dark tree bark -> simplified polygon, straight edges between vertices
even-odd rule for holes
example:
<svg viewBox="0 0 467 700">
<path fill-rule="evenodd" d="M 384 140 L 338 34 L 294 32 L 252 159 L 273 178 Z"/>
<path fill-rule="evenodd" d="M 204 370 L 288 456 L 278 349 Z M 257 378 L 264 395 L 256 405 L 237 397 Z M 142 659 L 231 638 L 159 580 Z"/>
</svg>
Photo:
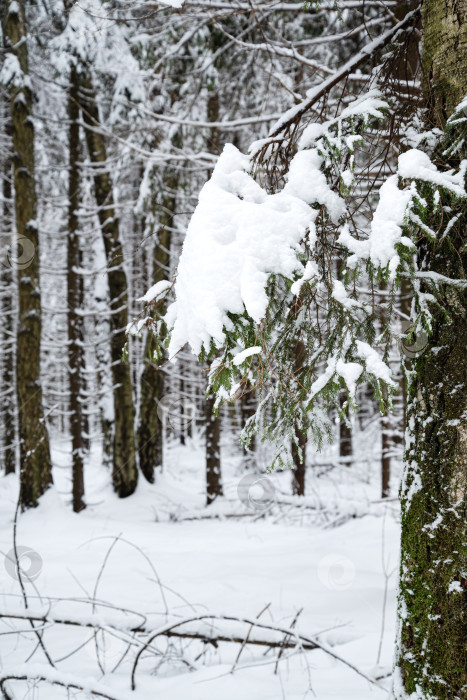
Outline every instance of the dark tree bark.
<svg viewBox="0 0 467 700">
<path fill-rule="evenodd" d="M 223 495 L 221 476 L 220 443 L 220 418 L 215 416 L 213 412 L 215 400 L 212 396 L 206 400 L 205 416 L 206 434 L 206 476 L 207 506 L 219 496 Z"/>
<path fill-rule="evenodd" d="M 13 297 L 15 290 L 15 283 L 13 269 L 7 259 L 6 251 L 11 248 L 14 236 L 13 196 L 12 186 L 13 168 L 12 158 L 8 156 L 5 163 L 2 182 L 3 190 L 3 219 L 0 254 L 2 258 L 0 268 L 2 295 L 2 384 L 2 408 L 1 412 L 4 444 L 1 456 L 5 474 L 15 473 L 16 465 L 16 430 L 15 373 L 14 369 L 15 339 Z M 11 120 L 7 117 L 7 136 L 12 140 Z M 13 143 L 9 143 L 10 148 Z"/>
<path fill-rule="evenodd" d="M 81 397 L 81 371 L 83 363 L 82 356 L 80 318 L 77 312 L 81 301 L 80 276 L 77 271 L 81 262 L 77 211 L 79 204 L 79 185 L 80 181 L 79 168 L 80 139 L 79 116 L 79 82 L 75 67 L 71 69 L 68 105 L 69 133 L 69 175 L 68 190 L 69 208 L 68 212 L 67 269 L 68 339 L 69 388 L 70 394 L 70 427 L 72 446 L 72 494 L 73 510 L 78 513 L 85 508 L 84 495 L 84 459 L 83 423 Z"/>
<path fill-rule="evenodd" d="M 353 451 L 352 442 L 352 431 L 344 418 L 340 418 L 339 423 L 339 455 L 341 463 L 346 466 L 350 466 L 352 462 Z M 339 399 L 341 411 L 345 402 L 346 398 L 344 394 L 342 394 Z M 349 417 L 349 413 L 347 408 L 345 413 L 347 420 Z"/>
<path fill-rule="evenodd" d="M 467 364 L 465 360 L 467 340 L 467 291 L 444 285 L 440 290 L 441 300 L 450 317 L 450 322 L 436 305 L 432 305 L 433 331 L 426 348 L 409 366 L 408 408 L 409 435 L 406 447 L 405 471 L 401 489 L 402 509 L 401 572 L 399 611 L 400 625 L 396 698 L 419 697 L 441 700 L 465 699 L 467 691 L 466 633 L 467 625 L 466 593 L 467 585 L 466 521 L 467 451 Z M 425 0 L 422 7 L 423 39 L 423 64 L 426 102 L 431 123 L 442 128 L 455 107 L 467 95 L 467 0 Z M 446 237 L 433 243 L 424 238 L 419 247 L 419 266 L 453 278 L 465 278 L 467 269 L 467 207 L 464 201 L 458 205 L 461 218 Z M 456 167 L 456 159 L 448 162 L 440 149 L 436 159 L 439 166 Z M 465 145 L 455 158 L 467 155 Z"/>
<path fill-rule="evenodd" d="M 23 81 L 16 80 L 10 86 L 12 126 L 13 130 L 15 206 L 18 248 L 14 257 L 18 277 L 19 299 L 19 312 L 17 330 L 16 374 L 20 452 L 20 474 L 21 502 L 23 508 L 37 506 L 39 497 L 44 493 L 52 482 L 51 462 L 48 435 L 42 405 L 42 393 L 40 379 L 41 308 L 39 269 L 39 237 L 38 233 L 34 157 L 34 130 L 32 112 L 32 96 L 28 72 L 27 32 L 24 0 L 15 3 L 7 2 L 3 31 L 6 52 L 16 57 L 23 75 Z"/>
<path fill-rule="evenodd" d="M 221 428 L 219 415 L 215 416 L 213 412 L 215 400 L 213 397 L 209 397 L 206 402 L 205 420 L 206 424 L 206 481 L 207 501 L 208 505 L 218 496 L 223 494 L 221 476 L 220 445 L 220 434 Z M 220 122 L 220 103 L 219 88 L 216 76 L 208 84 L 207 120 L 212 123 Z M 214 127 L 209 130 L 207 145 L 209 152 L 218 155 L 220 151 L 220 131 L 218 127 Z M 216 51 L 222 43 L 223 39 L 212 25 L 210 27 L 210 39 L 209 43 L 211 51 Z"/>
<path fill-rule="evenodd" d="M 292 441 L 291 449 L 293 466 L 292 477 L 292 490 L 295 495 L 305 495 L 306 463 L 306 456 L 307 434 L 302 432 L 296 425 L 295 429 L 296 443 Z M 302 340 L 298 340 L 295 349 L 295 356 L 294 373 L 298 376 L 304 365 L 305 351 L 305 346 Z"/>
<path fill-rule="evenodd" d="M 138 432 L 138 445 L 140 469 L 150 483 L 154 482 L 154 468 L 162 464 L 163 452 L 163 436 L 162 425 L 157 412 L 158 401 L 162 400 L 164 393 L 164 375 L 155 356 L 156 344 L 161 340 L 155 338 L 152 333 L 148 333 L 145 346 L 144 367 L 141 377 L 141 393 Z M 166 194 L 162 201 L 158 238 L 154 249 L 153 270 L 153 284 L 163 280 L 167 279 L 170 260 L 171 232 L 176 204 L 176 195 L 178 184 L 177 172 L 167 167 L 163 180 Z M 158 313 L 163 314 L 165 309 L 161 308 Z"/>
<path fill-rule="evenodd" d="M 123 253 L 119 233 L 119 222 L 115 212 L 112 179 L 107 164 L 107 152 L 105 139 L 99 129 L 100 123 L 99 112 L 92 83 L 86 75 L 81 75 L 80 103 L 86 127 L 85 131 L 88 150 L 94 169 L 94 186 L 99 218 L 107 260 L 110 301 L 111 354 L 114 404 L 113 449 L 112 477 L 114 489 L 120 497 L 127 497 L 135 491 L 138 478 L 134 423 L 135 416 L 129 363 L 122 360 L 122 354 L 126 339 L 125 332 L 128 322 L 128 286 L 123 260 Z"/>
<path fill-rule="evenodd" d="M 306 466 L 305 460 L 306 454 L 307 436 L 297 428 L 295 430 L 298 446 L 293 442 L 291 448 L 293 465 L 292 480 L 292 488 L 293 494 L 303 496 L 305 495 L 305 488 Z"/>
</svg>

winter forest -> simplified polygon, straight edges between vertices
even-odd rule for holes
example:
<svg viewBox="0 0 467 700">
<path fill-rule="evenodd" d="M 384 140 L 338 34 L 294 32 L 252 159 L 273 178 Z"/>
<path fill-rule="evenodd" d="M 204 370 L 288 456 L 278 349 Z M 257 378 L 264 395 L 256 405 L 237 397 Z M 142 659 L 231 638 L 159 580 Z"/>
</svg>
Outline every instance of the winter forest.
<svg viewBox="0 0 467 700">
<path fill-rule="evenodd" d="M 467 0 L 0 0 L 0 696 L 5 700 L 105 699 L 110 700 L 379 700 L 467 700 L 467 362 Z"/>
</svg>

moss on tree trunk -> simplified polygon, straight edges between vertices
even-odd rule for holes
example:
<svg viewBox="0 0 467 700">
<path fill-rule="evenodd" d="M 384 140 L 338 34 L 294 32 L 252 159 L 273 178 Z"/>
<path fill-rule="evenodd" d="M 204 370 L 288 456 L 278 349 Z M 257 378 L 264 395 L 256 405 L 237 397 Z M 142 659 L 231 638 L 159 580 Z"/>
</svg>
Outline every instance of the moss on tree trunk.
<svg viewBox="0 0 467 700">
<path fill-rule="evenodd" d="M 467 473 L 467 292 L 445 286 L 440 291 L 441 301 L 450 318 L 433 305 L 433 332 L 424 351 L 408 367 L 409 382 L 405 471 L 401 489 L 402 517 L 401 577 L 399 608 L 400 627 L 395 697 L 446 700 L 465 699 L 467 695 L 467 612 L 466 495 Z M 442 128 L 455 107 L 467 93 L 467 1 L 425 0 L 423 7 L 423 60 L 425 91 L 431 123 Z M 461 217 L 448 236 L 434 242 L 423 241 L 419 248 L 419 266 L 455 278 L 465 278 L 467 267 L 467 207 L 462 203 Z M 454 168 L 456 162 L 443 164 Z M 441 153 L 437 165 L 443 165 Z"/>
</svg>

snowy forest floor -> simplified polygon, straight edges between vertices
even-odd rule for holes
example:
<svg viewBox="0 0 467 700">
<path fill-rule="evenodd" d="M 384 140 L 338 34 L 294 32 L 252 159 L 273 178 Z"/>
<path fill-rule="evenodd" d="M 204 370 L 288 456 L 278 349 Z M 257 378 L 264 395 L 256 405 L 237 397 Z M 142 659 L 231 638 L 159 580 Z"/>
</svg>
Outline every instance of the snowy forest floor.
<svg viewBox="0 0 467 700">
<path fill-rule="evenodd" d="M 63 445 L 54 443 L 55 485 L 42 500 L 39 508 L 19 516 L 17 545 L 32 548 L 38 555 L 34 581 L 24 583 L 30 611 L 86 622 L 93 616 L 102 626 L 115 624 L 110 633 L 56 624 L 45 627 L 44 643 L 59 673 L 103 683 L 115 697 L 148 700 L 295 700 L 314 697 L 320 700 L 359 700 L 384 698 L 389 685 L 394 643 L 399 531 L 398 502 L 379 503 L 380 466 L 375 454 L 350 468 L 308 468 L 306 498 L 290 497 L 290 472 L 267 475 L 275 489 L 275 502 L 264 512 L 251 511 L 238 499 L 237 486 L 242 477 L 240 451 L 224 447 L 223 474 L 225 497 L 209 507 L 204 507 L 204 452 L 202 439 L 190 439 L 186 446 L 174 446 L 168 451 L 166 467 L 153 486 L 141 481 L 134 497 L 121 501 L 111 493 L 108 471 L 99 465 L 99 454 L 94 454 L 86 473 L 88 508 L 78 516 L 70 511 L 68 457 Z M 115 627 L 128 628 L 144 619 L 145 628 L 157 629 L 168 621 L 211 613 L 252 619 L 260 615 L 262 623 L 283 628 L 292 627 L 299 611 L 296 627 L 302 635 L 314 638 L 372 678 L 381 678 L 378 688 L 321 650 L 299 651 L 285 648 L 277 665 L 278 650 L 247 644 L 236 663 L 241 644 L 221 642 L 216 647 L 199 641 L 160 637 L 151 645 L 157 650 L 141 660 L 136 677 L 136 693 L 130 690 L 130 672 L 138 648 L 132 646 L 119 666 L 118 662 L 127 650 L 128 634 L 115 635 Z M 47 662 L 26 620 L 1 619 L 0 659 L 3 670 L 27 663 L 29 669 L 47 668 Z M 13 475 L 0 480 L 0 549 L 4 555 L 12 549 L 12 527 L 17 495 L 17 478 Z M 54 700 L 68 696 L 64 688 L 16 681 L 10 685 L 17 698 Z M 2 571 L 1 611 L 24 610 L 19 582 Z M 230 632 L 241 629 L 237 623 L 199 622 L 197 629 Z M 366 446 L 376 444 L 373 435 L 364 435 Z M 82 645 L 69 659 L 64 657 Z M 326 453 L 318 458 L 326 463 Z"/>
</svg>

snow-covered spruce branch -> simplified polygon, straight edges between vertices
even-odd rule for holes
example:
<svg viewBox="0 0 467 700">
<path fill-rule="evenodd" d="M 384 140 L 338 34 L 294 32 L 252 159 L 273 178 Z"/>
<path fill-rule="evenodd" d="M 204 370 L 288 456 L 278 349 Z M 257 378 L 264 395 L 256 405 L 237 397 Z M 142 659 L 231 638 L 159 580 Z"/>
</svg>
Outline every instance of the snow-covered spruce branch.
<svg viewBox="0 0 467 700">
<path fill-rule="evenodd" d="M 295 428 L 311 432 L 318 445 L 332 429 L 326 412 L 335 405 L 340 413 L 348 407 L 356 409 L 356 388 L 364 382 L 371 383 L 382 409 L 391 405 L 391 395 L 397 388 L 387 363 L 390 345 L 398 337 L 391 327 L 391 309 L 397 286 L 403 278 L 411 279 L 413 299 L 413 323 L 408 339 L 421 327 L 430 332 L 430 308 L 440 284 L 464 285 L 462 281 L 424 275 L 420 279 L 414 256 L 418 240 L 437 236 L 432 219 L 449 213 L 457 200 L 465 198 L 466 161 L 455 171 L 439 171 L 428 154 L 417 147 L 399 155 L 396 174 L 390 175 L 379 190 L 379 200 L 368 227 L 359 217 L 359 159 L 368 157 L 367 134 L 378 133 L 391 106 L 374 90 L 346 106 L 338 117 L 323 123 L 310 123 L 303 131 L 284 175 L 285 186 L 271 195 L 251 175 L 252 159 L 227 144 L 209 181 L 200 193 L 198 206 L 189 225 L 175 283 L 175 299 L 164 317 L 150 327 L 157 334 L 169 328 L 169 356 L 174 357 L 187 342 L 201 361 L 211 358 L 210 385 L 217 398 L 217 405 L 236 398 L 249 383 L 262 393 L 256 415 L 247 424 L 243 435 L 247 442 L 268 410 L 265 435 L 274 439 L 279 448 L 273 463 L 286 464 L 290 461 L 284 445 L 293 441 Z M 374 291 L 381 280 L 390 285 L 381 302 Z M 369 282 L 373 294 L 363 300 L 357 290 Z M 268 147 L 267 141 L 252 145 L 252 155 Z M 337 397 L 345 389 L 348 401 L 339 407 Z M 432 287 L 430 292 L 422 291 L 421 282 Z M 449 222 L 442 234 L 449 235 Z"/>
</svg>

